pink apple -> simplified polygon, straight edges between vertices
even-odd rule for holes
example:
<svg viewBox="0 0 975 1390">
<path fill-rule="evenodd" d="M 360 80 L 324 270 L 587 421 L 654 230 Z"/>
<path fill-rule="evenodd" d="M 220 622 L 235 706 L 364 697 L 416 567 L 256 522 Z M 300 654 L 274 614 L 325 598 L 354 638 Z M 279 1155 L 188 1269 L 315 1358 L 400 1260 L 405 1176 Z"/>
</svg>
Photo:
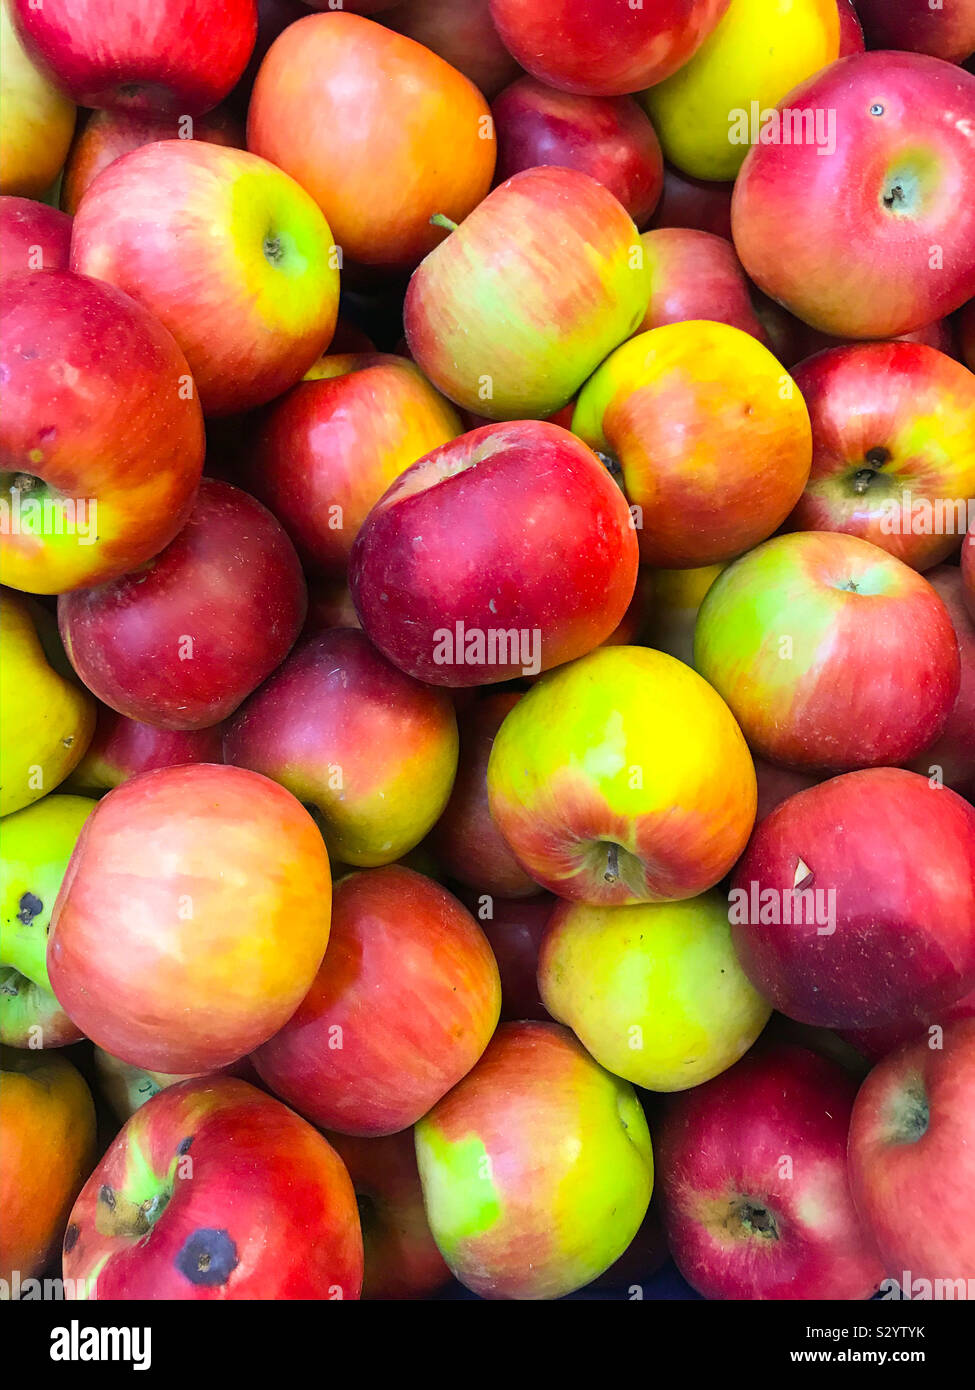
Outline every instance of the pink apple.
<svg viewBox="0 0 975 1390">
<path fill-rule="evenodd" d="M 663 227 L 643 234 L 641 239 L 651 282 L 650 300 L 639 333 L 664 325 L 702 319 L 717 321 L 741 329 L 769 347 L 768 336 L 753 307 L 747 278 L 731 244 L 722 236 L 689 228 Z"/>
<path fill-rule="evenodd" d="M 193 730 L 169 730 L 127 718 L 104 705 L 99 705 L 94 734 L 84 756 L 70 778 L 70 788 L 91 795 L 98 795 L 145 771 L 194 763 L 218 763 L 222 761 L 222 726 L 216 726 Z"/>
<path fill-rule="evenodd" d="M 0 280 L 19 273 L 43 269 L 64 270 L 68 268 L 71 228 L 71 217 L 49 206 L 31 199 L 12 196 L 0 196 Z"/>
</svg>

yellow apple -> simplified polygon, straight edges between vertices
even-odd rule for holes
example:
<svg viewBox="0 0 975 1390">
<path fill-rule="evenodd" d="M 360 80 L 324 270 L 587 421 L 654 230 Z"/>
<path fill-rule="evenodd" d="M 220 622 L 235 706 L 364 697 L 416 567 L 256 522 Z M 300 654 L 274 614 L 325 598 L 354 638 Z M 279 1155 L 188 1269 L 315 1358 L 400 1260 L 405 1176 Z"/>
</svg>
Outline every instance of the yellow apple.
<svg viewBox="0 0 975 1390">
<path fill-rule="evenodd" d="M 37 198 L 47 190 L 62 168 L 74 130 L 76 113 L 75 105 L 51 84 L 26 53 L 9 15 L 7 0 L 0 0 L 0 106 L 3 116 L 0 132 L 0 194 Z"/>
</svg>

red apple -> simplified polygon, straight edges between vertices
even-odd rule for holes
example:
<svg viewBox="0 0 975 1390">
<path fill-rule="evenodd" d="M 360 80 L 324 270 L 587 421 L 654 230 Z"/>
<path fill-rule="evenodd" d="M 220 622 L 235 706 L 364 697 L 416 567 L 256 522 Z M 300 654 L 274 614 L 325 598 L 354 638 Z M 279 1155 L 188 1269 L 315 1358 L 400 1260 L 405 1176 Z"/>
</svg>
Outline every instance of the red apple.
<svg viewBox="0 0 975 1390">
<path fill-rule="evenodd" d="M 752 984 L 780 1011 L 803 1023 L 846 1029 L 922 1022 L 975 987 L 975 809 L 954 792 L 904 769 L 876 768 L 835 777 L 794 795 L 759 823 L 733 877 L 730 910 L 735 947 Z"/>
<path fill-rule="evenodd" d="M 188 521 L 174 541 L 147 565 L 108 584 L 63 595 L 59 601 L 59 626 L 68 656 L 87 687 L 108 706 L 128 718 L 176 730 L 207 729 L 225 719 L 283 661 L 303 626 L 307 609 L 307 591 L 296 552 L 280 524 L 258 501 L 230 484 L 204 478 Z"/>
<path fill-rule="evenodd" d="M 0 581 L 36 593 L 55 593 L 113 579 L 152 558 L 176 536 L 190 513 L 205 454 L 203 423 L 187 361 L 170 334 L 150 313 L 116 288 L 65 271 L 45 270 L 17 277 L 5 285 L 0 320 L 0 378 L 5 386 L 0 436 L 0 496 L 7 521 L 0 535 Z"/>
<path fill-rule="evenodd" d="M 963 598 L 970 618 L 975 623 L 975 520 L 973 520 L 963 544 L 961 555 L 961 571 L 963 583 Z"/>
<path fill-rule="evenodd" d="M 52 74 L 59 87 L 79 105 L 197 115 L 209 110 L 227 95 L 241 74 L 253 48 L 257 25 L 254 0 L 211 0 L 202 8 L 193 0 L 155 0 L 149 7 L 111 0 L 10 0 L 15 20 L 26 46 Z"/>
<path fill-rule="evenodd" d="M 72 238 L 72 269 L 115 284 L 141 302 L 167 326 L 185 353 L 207 414 L 229 414 L 264 403 L 296 383 L 323 352 L 334 332 L 338 302 L 339 260 L 328 224 L 309 194 L 281 170 L 248 152 L 195 140 L 165 140 L 132 150 L 107 166 L 83 195 L 75 216 Z"/>
<path fill-rule="evenodd" d="M 413 1131 L 409 1129 L 394 1135 L 366 1138 L 330 1133 L 328 1139 L 346 1165 L 355 1190 L 364 1246 L 364 1275 L 361 1296 L 363 1300 L 411 1300 L 428 1298 L 450 1280 L 450 1272 L 436 1245 L 427 1221 L 416 1159 Z"/>
<path fill-rule="evenodd" d="M 643 108 L 631 97 L 600 97 L 575 95 L 548 86 L 529 76 L 523 76 L 506 88 L 492 103 L 492 111 L 499 148 L 496 179 L 499 183 L 525 169 L 546 165 L 574 168 L 595 178 L 612 192 L 639 228 L 646 224 L 660 197 L 663 178 L 663 162 L 658 138 Z"/>
<path fill-rule="evenodd" d="M 498 1020 L 501 996 L 498 969 L 486 938 L 467 910 L 444 889 L 415 871 L 395 865 L 348 875 L 337 882 L 328 953 L 309 992 L 287 1024 L 252 1055 L 258 1073 L 269 1088 L 318 1127 L 362 1136 L 394 1134 L 414 1124 L 472 1068 L 487 1046 Z"/>
<path fill-rule="evenodd" d="M 975 376 L 953 358 L 922 344 L 899 342 L 838 347 L 819 354 L 797 368 L 794 377 L 809 410 L 813 433 L 813 463 L 806 489 L 786 524 L 789 530 L 842 532 L 867 539 L 918 570 L 927 570 L 956 551 L 968 524 L 969 501 L 975 501 Z"/>
<path fill-rule="evenodd" d="M 961 311 L 958 318 L 958 327 L 959 343 L 962 359 L 971 370 L 975 371 L 975 299 L 972 299 Z"/>
<path fill-rule="evenodd" d="M 459 717 L 460 748 L 457 774 L 447 806 L 430 836 L 437 857 L 450 877 L 484 894 L 514 898 L 538 892 L 540 888 L 516 860 L 491 817 L 487 794 L 487 765 L 494 739 L 506 715 L 520 699 L 518 692 L 501 692 L 479 699 Z"/>
<path fill-rule="evenodd" d="M 191 1073 L 210 1071 L 240 1058 L 273 1034 L 291 1016 L 312 983 L 328 940 L 330 897 L 329 859 L 313 819 L 287 791 L 267 779 L 239 768 L 197 764 L 142 773 L 108 793 L 84 824 L 55 905 L 48 945 L 48 969 L 53 990 L 73 1022 L 98 1045 L 121 1059 L 154 1071 Z"/>
<path fill-rule="evenodd" d="M 850 1029 L 843 1030 L 841 1037 L 856 1048 L 864 1057 L 877 1061 L 898 1048 L 923 1038 L 930 1046 L 935 1040 L 938 1032 L 954 1021 L 975 1018 L 975 990 L 972 991 L 921 1023 L 916 1020 L 904 1025 L 894 1025 L 884 1028 Z"/>
<path fill-rule="evenodd" d="M 116 1137 L 75 1202 L 64 1241 L 64 1278 L 90 1282 L 89 1296 L 103 1300 L 313 1300 L 358 1299 L 362 1282 L 363 1248 L 353 1187 L 344 1164 L 326 1139 L 293 1112 L 242 1080 L 203 1078 L 168 1087 L 135 1112 Z"/>
<path fill-rule="evenodd" d="M 728 8 L 729 0 L 655 0 L 654 5 L 622 4 L 615 0 L 587 0 L 581 5 L 575 0 L 491 0 L 491 14 L 502 40 L 521 65 L 539 79 L 566 91 L 595 95 L 613 95 L 636 92 L 663 80 L 683 65 L 709 35 Z"/>
<path fill-rule="evenodd" d="M 971 0 L 952 0 L 946 5 L 943 0 L 857 0 L 857 10 L 871 48 L 888 49 L 902 49 L 925 54 L 954 63 L 961 63 L 975 51 L 975 3 Z"/>
<path fill-rule="evenodd" d="M 886 1271 L 854 1208 L 846 1167 L 846 1141 L 857 1082 L 842 1067 L 801 1047 L 761 1047 L 715 1079 L 683 1093 L 670 1102 L 655 1133 L 664 1221 L 671 1252 L 684 1278 L 708 1299 L 855 1300 L 870 1298 Z"/>
<path fill-rule="evenodd" d="M 519 74 L 518 65 L 500 39 L 490 15 L 490 0 L 405 0 L 381 15 L 383 24 L 415 40 L 438 55 L 468 78 L 490 99 Z"/>
<path fill-rule="evenodd" d="M 789 93 L 787 103 L 792 124 L 826 114 L 834 124 L 834 141 L 803 140 L 752 145 L 735 185 L 732 213 L 734 243 L 746 271 L 761 289 L 817 329 L 845 338 L 886 338 L 912 331 L 950 314 L 975 294 L 975 76 L 931 57 L 896 52 L 873 52 L 842 58 Z M 808 236 L 809 209 L 816 208 L 816 236 Z"/>
<path fill-rule="evenodd" d="M 97 175 L 117 158 L 144 145 L 164 140 L 181 139 L 196 139 L 220 145 L 242 148 L 245 144 L 243 127 L 233 115 L 222 108 L 199 118 L 129 110 L 103 110 L 91 112 L 87 120 L 77 131 L 68 155 L 61 186 L 60 205 L 68 214 L 76 212 L 82 197 Z"/>
<path fill-rule="evenodd" d="M 257 73 L 265 56 L 273 43 L 286 27 L 308 15 L 308 6 L 301 0 L 256 0 L 257 20 L 257 34 L 250 57 L 241 77 L 229 97 L 228 104 L 239 111 L 244 119 Z"/>
<path fill-rule="evenodd" d="M 501 1021 L 533 1020 L 546 1021 L 551 1018 L 540 998 L 537 977 L 539 952 L 557 899 L 547 892 L 516 900 L 499 898 L 467 891 L 466 898 L 492 948 L 499 968 L 502 996 Z"/>
<path fill-rule="evenodd" d="M 330 579 L 318 577 L 309 581 L 309 607 L 304 630 L 304 635 L 313 635 L 330 628 L 360 628 L 359 622 L 345 578 Z"/>
<path fill-rule="evenodd" d="M 69 779 L 70 789 L 97 796 L 142 772 L 192 763 L 218 763 L 222 761 L 222 726 L 217 726 L 193 730 L 168 730 L 127 718 L 101 704 L 97 712 L 95 732 L 84 756 Z"/>
<path fill-rule="evenodd" d="M 757 311 L 761 314 L 763 306 L 768 306 L 779 315 L 783 324 L 782 331 L 788 345 L 781 356 L 785 365 L 792 365 L 816 354 L 832 348 L 857 345 L 858 339 L 836 337 L 811 327 L 757 291 L 753 290 Z M 948 318 L 935 321 L 909 333 L 899 334 L 890 341 L 921 343 L 951 357 L 958 357 L 955 344 L 952 320 Z"/>
<path fill-rule="evenodd" d="M 662 325 L 695 320 L 717 321 L 741 329 L 769 347 L 768 336 L 754 310 L 746 277 L 732 245 L 723 236 L 688 228 L 664 227 L 643 234 L 641 239 L 650 276 L 651 292 L 646 313 L 638 331 L 643 332 Z"/>
<path fill-rule="evenodd" d="M 536 674 L 593 650 L 618 626 L 633 596 L 638 565 L 636 533 L 622 492 L 593 453 L 564 429 L 542 422 L 526 421 L 483 427 L 428 454 L 392 484 L 368 516 L 352 549 L 349 584 L 363 627 L 382 652 L 409 674 L 436 685 L 466 686 L 504 681 L 521 674 Z"/>
<path fill-rule="evenodd" d="M 777 766 L 760 758 L 754 758 L 758 790 L 758 807 L 756 817 L 756 824 L 762 820 L 783 802 L 796 793 L 816 784 L 824 779 L 816 775 Z"/>
<path fill-rule="evenodd" d="M 888 1274 L 900 1281 L 908 1297 L 966 1298 L 975 1276 L 975 1018 L 951 1023 L 941 1039 L 922 1039 L 885 1057 L 866 1078 L 855 1101 L 849 1137 L 850 1179 L 857 1208 L 880 1248 Z M 936 1282 L 941 1292 L 913 1287 L 915 1279 Z"/>
<path fill-rule="evenodd" d="M 927 749 L 911 761 L 910 767 L 923 775 L 935 778 L 975 803 L 975 623 L 968 615 L 964 602 L 962 574 L 955 565 L 941 565 L 927 573 L 926 578 L 941 598 L 951 618 L 958 641 L 961 661 L 961 684 L 958 696 L 940 737 Z"/>
<path fill-rule="evenodd" d="M 838 5 L 840 29 L 840 41 L 839 58 L 845 57 L 855 53 L 863 52 L 865 47 L 864 35 L 859 16 L 854 6 L 854 0 L 837 0 Z"/>
<path fill-rule="evenodd" d="M 27 198 L 0 195 L 0 281 L 23 272 L 38 270 L 64 270 L 68 268 L 71 231 L 71 218 L 46 204 Z"/>
<path fill-rule="evenodd" d="M 665 163 L 662 195 L 651 220 L 651 228 L 688 228 L 716 234 L 731 240 L 731 207 L 733 184 L 696 179 L 671 165 Z"/>
<path fill-rule="evenodd" d="M 229 723 L 224 740 L 225 760 L 275 778 L 314 809 L 331 855 L 340 862 L 366 867 L 391 863 L 417 845 L 437 821 L 447 801 L 456 771 L 458 742 L 454 710 L 447 693 L 418 683 L 387 661 L 360 631 L 332 628 L 302 641 L 275 674 L 245 703 Z"/>
</svg>

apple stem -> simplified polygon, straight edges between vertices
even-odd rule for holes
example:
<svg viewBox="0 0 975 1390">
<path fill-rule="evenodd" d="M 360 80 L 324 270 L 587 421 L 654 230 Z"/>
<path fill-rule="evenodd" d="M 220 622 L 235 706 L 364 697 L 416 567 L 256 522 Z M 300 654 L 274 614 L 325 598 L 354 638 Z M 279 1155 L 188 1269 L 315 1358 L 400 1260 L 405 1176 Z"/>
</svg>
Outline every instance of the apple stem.
<svg viewBox="0 0 975 1390">
<path fill-rule="evenodd" d="M 616 882 L 619 877 L 619 847 L 614 841 L 608 845 L 607 854 L 607 866 L 604 874 L 604 878 L 607 883 L 612 884 Z"/>
<path fill-rule="evenodd" d="M 452 232 L 457 230 L 458 224 L 444 214 L 440 213 L 436 213 L 429 218 L 430 224 L 449 230 Z"/>
</svg>

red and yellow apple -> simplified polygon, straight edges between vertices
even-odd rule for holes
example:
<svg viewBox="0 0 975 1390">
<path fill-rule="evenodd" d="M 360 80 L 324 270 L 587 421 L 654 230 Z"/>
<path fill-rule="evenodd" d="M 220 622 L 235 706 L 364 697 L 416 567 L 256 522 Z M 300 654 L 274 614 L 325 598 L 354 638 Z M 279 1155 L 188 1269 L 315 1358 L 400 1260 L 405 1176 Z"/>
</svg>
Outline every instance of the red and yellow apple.
<svg viewBox="0 0 975 1390">
<path fill-rule="evenodd" d="M 0 46 L 3 52 L 3 62 L 0 71 L 0 104 L 4 112 L 0 140 L 0 194 L 39 197 L 49 189 L 64 164 L 75 126 L 76 108 L 25 48 L 12 20 L 13 0 L 0 0 Z"/>
<path fill-rule="evenodd" d="M 130 719 L 103 705 L 98 706 L 94 733 L 83 757 L 67 781 L 67 788 L 85 795 L 98 796 L 141 772 L 193 763 L 220 763 L 222 759 L 222 726 L 216 726 L 195 730 L 169 730 Z"/>
<path fill-rule="evenodd" d="M 64 270 L 68 269 L 72 219 L 55 208 L 28 198 L 0 195 L 0 280 L 33 270 Z"/>
</svg>

